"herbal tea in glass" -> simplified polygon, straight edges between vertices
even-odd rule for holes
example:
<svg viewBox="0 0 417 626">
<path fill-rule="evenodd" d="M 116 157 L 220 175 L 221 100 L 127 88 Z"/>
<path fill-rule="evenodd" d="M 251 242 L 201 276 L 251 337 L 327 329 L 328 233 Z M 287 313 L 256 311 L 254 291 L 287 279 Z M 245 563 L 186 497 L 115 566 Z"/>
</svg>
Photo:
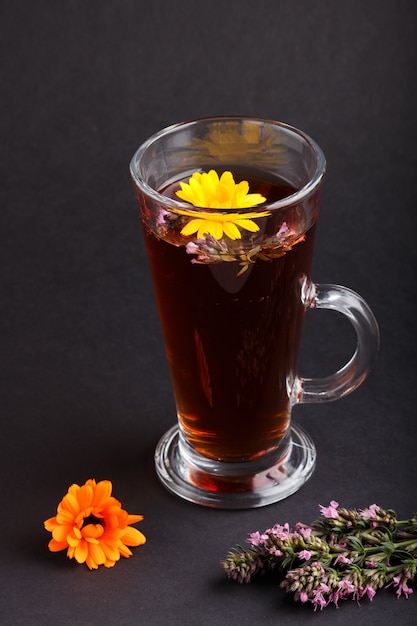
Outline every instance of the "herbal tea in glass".
<svg viewBox="0 0 417 626">
<path fill-rule="evenodd" d="M 150 139 L 136 154 L 131 165 L 177 408 L 178 423 L 161 439 L 156 452 L 156 469 L 161 480 L 172 492 L 200 504 L 236 508 L 257 506 L 281 499 L 299 488 L 312 473 L 315 461 L 315 446 L 307 434 L 290 420 L 295 403 L 333 399 L 353 389 L 362 381 L 376 350 L 378 334 L 374 318 L 361 298 L 344 288 L 313 285 L 310 274 L 324 172 L 324 157 L 316 144 L 301 132 L 276 122 L 236 118 L 214 118 L 174 126 Z M 353 308 L 360 308 L 357 325 L 358 349 L 350 363 L 333 375 L 320 381 L 300 379 L 297 375 L 297 361 L 305 312 L 312 307 L 336 308 L 350 317 Z"/>
</svg>

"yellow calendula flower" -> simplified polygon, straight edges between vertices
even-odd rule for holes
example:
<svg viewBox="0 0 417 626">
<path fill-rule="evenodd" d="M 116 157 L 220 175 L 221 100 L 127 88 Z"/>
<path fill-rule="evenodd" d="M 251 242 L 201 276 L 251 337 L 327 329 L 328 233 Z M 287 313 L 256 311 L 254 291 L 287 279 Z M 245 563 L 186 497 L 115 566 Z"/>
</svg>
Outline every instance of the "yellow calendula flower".
<svg viewBox="0 0 417 626">
<path fill-rule="evenodd" d="M 194 172 L 188 183 L 180 182 L 181 190 L 176 192 L 178 197 L 195 206 L 203 208 L 249 208 L 254 207 L 265 201 L 265 197 L 260 194 L 249 194 L 249 185 L 247 181 L 242 181 L 236 185 L 231 171 L 225 171 L 220 178 L 215 170 L 211 170 L 207 173 Z"/>
<path fill-rule="evenodd" d="M 215 170 L 211 170 L 207 173 L 194 172 L 188 183 L 180 182 L 180 188 L 176 193 L 179 198 L 199 208 L 230 209 L 245 209 L 257 206 L 267 199 L 260 194 L 256 193 L 249 194 L 249 185 L 247 181 L 242 181 L 236 185 L 231 171 L 225 171 L 220 178 Z M 181 230 L 182 236 L 189 236 L 197 233 L 197 238 L 203 238 L 208 233 L 218 240 L 225 235 L 233 240 L 241 239 L 240 228 L 252 232 L 259 232 L 259 226 L 253 219 L 270 215 L 268 211 L 260 212 L 238 213 L 223 213 L 197 212 L 175 209 L 176 213 L 193 218 Z"/>
</svg>

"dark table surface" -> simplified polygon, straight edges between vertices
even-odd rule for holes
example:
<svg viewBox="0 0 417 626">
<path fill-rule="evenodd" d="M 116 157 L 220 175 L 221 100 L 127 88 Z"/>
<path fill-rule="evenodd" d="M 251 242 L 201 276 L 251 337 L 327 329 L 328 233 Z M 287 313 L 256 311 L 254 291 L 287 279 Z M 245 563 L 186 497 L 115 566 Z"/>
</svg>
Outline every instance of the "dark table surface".
<svg viewBox="0 0 417 626">
<path fill-rule="evenodd" d="M 3 0 L 0 7 L 1 322 L 1 550 L 0 623 L 7 625 L 92 624 L 200 625 L 281 624 L 416 624 L 417 595 L 397 600 L 392 590 L 380 591 L 372 602 L 346 602 L 319 612 L 293 602 L 269 578 L 245 587 L 227 580 L 218 563 L 232 545 L 243 542 L 250 531 L 263 530 L 277 522 L 313 521 L 320 505 L 335 499 L 343 506 L 362 508 L 375 502 L 407 518 L 417 510 L 416 467 L 416 207 L 416 1 L 390 0 L 214 2 L 114 0 L 62 2 Z M 299 492 L 281 503 L 248 512 L 216 511 L 181 501 L 164 490 L 155 477 L 152 454 L 159 438 L 175 420 L 174 403 L 128 167 L 133 151 L 151 134 L 172 123 L 205 115 L 242 114 L 284 120 L 313 136 L 327 154 L 328 172 L 315 254 L 314 280 L 347 285 L 360 293 L 372 307 L 381 328 L 381 349 L 373 372 L 358 391 L 337 403 L 297 407 L 294 418 L 313 436 L 319 453 L 314 476 Z M 70 484 L 91 478 L 112 480 L 115 494 L 129 512 L 142 514 L 147 543 L 113 568 L 94 571 L 49 551 L 42 521 L 51 515 Z M 300 367 L 304 374 L 328 373 L 352 352 L 352 336 L 338 316 L 319 312 L 308 315 Z"/>
</svg>

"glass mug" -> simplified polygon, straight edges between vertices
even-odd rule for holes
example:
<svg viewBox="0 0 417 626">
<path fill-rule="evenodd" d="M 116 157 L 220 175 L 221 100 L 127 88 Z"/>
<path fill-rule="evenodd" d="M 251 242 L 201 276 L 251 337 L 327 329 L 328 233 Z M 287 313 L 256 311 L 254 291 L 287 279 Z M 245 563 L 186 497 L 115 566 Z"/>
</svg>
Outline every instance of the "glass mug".
<svg viewBox="0 0 417 626">
<path fill-rule="evenodd" d="M 317 143 L 300 131 L 280 122 L 244 117 L 216 117 L 176 124 L 154 135 L 137 150 L 131 162 L 131 173 L 138 203 L 177 408 L 177 423 L 161 439 L 154 454 L 157 476 L 170 491 L 194 503 L 221 508 L 253 508 L 278 501 L 297 491 L 315 470 L 316 447 L 308 434 L 290 419 L 292 408 L 297 404 L 335 400 L 353 391 L 363 382 L 375 358 L 379 342 L 378 326 L 370 309 L 362 297 L 342 286 L 313 284 L 310 276 L 316 225 L 325 170 L 325 158 Z M 333 309 L 345 315 L 353 325 L 358 342 L 352 358 L 339 371 L 325 378 L 302 378 L 297 375 L 297 361 L 305 311 L 316 308 Z M 213 170 L 230 188 L 230 180 L 221 175 L 230 171 L 236 185 L 245 179 L 249 184 L 249 193 L 260 194 L 266 200 L 254 206 L 247 203 L 238 208 L 195 206 L 177 196 L 181 181 L 187 183 L 195 172 L 208 173 Z"/>
</svg>

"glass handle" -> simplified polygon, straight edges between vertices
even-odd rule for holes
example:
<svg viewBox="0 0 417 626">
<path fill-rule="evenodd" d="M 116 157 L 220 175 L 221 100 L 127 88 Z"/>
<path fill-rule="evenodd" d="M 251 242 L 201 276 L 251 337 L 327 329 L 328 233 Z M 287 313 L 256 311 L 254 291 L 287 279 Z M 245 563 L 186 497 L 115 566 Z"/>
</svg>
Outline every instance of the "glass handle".
<svg viewBox="0 0 417 626">
<path fill-rule="evenodd" d="M 306 308 L 328 309 L 338 311 L 347 317 L 354 328 L 357 338 L 357 347 L 352 357 L 343 367 L 333 374 L 323 378 L 307 378 L 297 377 L 294 387 L 294 403 L 301 403 L 324 402 L 336 400 L 352 392 L 363 382 L 370 370 L 376 357 L 379 346 L 379 330 L 375 317 L 364 299 L 355 292 L 343 286 L 310 283 L 306 280 L 302 286 L 302 299 Z"/>
</svg>

